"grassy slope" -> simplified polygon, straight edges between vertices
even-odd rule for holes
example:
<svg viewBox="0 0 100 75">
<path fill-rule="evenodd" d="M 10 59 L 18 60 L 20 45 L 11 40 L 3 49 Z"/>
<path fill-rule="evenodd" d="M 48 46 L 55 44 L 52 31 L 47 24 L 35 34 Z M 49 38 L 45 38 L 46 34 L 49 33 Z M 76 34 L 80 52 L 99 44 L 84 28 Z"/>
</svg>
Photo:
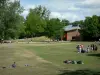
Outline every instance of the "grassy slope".
<svg viewBox="0 0 100 75">
<path fill-rule="evenodd" d="M 76 48 L 75 48 L 77 44 L 77 43 L 73 42 L 75 43 L 69 44 L 71 43 L 51 43 L 43 44 L 45 43 L 31 44 L 8 44 L 0 45 L 0 75 L 54 75 L 59 74 L 59 70 L 68 69 L 74 70 L 79 69 L 84 69 L 89 68 L 87 69 L 92 69 L 96 70 L 95 69 L 99 70 L 100 68 L 100 57 L 98 56 L 86 56 L 89 54 L 80 54 L 76 53 Z M 80 65 L 68 65 L 63 63 L 64 59 L 65 61 L 66 59 L 81 60 L 86 64 Z M 15 69 L 9 68 L 9 66 L 15 61 L 17 65 L 17 68 Z M 7 68 L 3 70 L 1 67 L 3 66 L 6 66 Z M 28 64 L 31 66 L 27 67 L 23 66 L 26 64 Z M 90 44 L 88 43 L 82 43 L 85 45 Z M 97 52 L 100 53 L 100 51 Z M 97 54 L 96 52 L 95 54 Z"/>
</svg>

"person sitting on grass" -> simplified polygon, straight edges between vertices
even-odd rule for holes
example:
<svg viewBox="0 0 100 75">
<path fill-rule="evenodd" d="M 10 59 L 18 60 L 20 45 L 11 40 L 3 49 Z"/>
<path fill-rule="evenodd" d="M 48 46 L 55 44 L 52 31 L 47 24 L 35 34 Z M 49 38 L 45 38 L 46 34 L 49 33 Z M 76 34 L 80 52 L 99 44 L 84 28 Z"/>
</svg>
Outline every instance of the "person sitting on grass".
<svg viewBox="0 0 100 75">
<path fill-rule="evenodd" d="M 76 47 L 78 52 L 79 52 L 79 45 L 76 46 L 78 47 Z"/>
<path fill-rule="evenodd" d="M 85 64 L 83 62 L 79 60 L 80 61 L 72 60 L 65 60 L 64 63 L 69 64 Z"/>
<path fill-rule="evenodd" d="M 72 60 L 65 60 L 64 63 L 69 64 L 73 63 L 72 62 Z"/>
<path fill-rule="evenodd" d="M 81 53 L 84 53 L 87 52 L 83 49 L 82 51 L 81 49 Z"/>
<path fill-rule="evenodd" d="M 82 43 L 80 46 L 81 46 L 81 50 L 83 50 L 84 47 Z"/>
<path fill-rule="evenodd" d="M 12 65 L 12 68 L 16 68 L 16 66 L 15 61 Z"/>
</svg>

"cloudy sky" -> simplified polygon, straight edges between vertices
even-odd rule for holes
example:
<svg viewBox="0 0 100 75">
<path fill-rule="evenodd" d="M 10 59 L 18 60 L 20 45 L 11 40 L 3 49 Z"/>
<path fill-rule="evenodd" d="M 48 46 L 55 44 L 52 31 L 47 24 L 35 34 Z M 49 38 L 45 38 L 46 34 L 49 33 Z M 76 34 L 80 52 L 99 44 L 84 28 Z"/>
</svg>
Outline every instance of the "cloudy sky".
<svg viewBox="0 0 100 75">
<path fill-rule="evenodd" d="M 67 19 L 68 20 L 72 22 L 78 20 L 83 20 L 86 16 L 99 15 L 100 15 L 100 0 L 20 0 L 21 4 L 25 9 L 25 10 L 22 14 L 24 17 L 27 16 L 29 8 L 34 8 L 39 5 L 43 5 L 44 6 L 51 11 L 50 17 L 53 18 Z"/>
</svg>

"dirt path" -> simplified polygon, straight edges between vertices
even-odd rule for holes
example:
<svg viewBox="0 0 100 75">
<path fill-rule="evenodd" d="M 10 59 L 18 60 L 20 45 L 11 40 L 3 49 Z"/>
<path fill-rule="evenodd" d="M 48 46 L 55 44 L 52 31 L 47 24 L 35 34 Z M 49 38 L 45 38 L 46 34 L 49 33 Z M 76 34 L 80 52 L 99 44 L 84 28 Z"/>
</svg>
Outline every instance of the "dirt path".
<svg viewBox="0 0 100 75">
<path fill-rule="evenodd" d="M 18 50 L 20 51 L 17 50 L 15 53 L 16 56 L 20 56 L 22 58 L 27 58 L 34 59 L 36 61 L 46 63 L 53 63 L 51 62 L 50 62 L 46 60 L 45 60 L 42 58 L 36 55 L 35 53 L 28 50 L 24 50 L 26 49 L 22 50 Z"/>
</svg>

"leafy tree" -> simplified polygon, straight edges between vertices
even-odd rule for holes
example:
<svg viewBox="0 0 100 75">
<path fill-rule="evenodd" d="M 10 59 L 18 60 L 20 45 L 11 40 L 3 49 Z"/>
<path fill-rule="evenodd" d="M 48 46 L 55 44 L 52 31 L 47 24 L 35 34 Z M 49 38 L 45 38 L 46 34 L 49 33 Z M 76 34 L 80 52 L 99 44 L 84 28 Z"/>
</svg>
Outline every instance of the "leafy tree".
<svg viewBox="0 0 100 75">
<path fill-rule="evenodd" d="M 71 24 L 74 26 L 76 26 L 80 24 L 80 21 L 76 21 Z"/>
<path fill-rule="evenodd" d="M 18 30 L 18 37 L 20 38 L 24 38 L 25 36 L 25 28 L 26 28 L 24 23 L 25 21 L 24 17 L 22 16 L 20 16 L 20 20 Z"/>
<path fill-rule="evenodd" d="M 15 38 L 18 37 L 18 31 L 20 27 L 20 23 L 22 22 L 21 17 L 20 15 L 22 11 L 23 11 L 21 6 L 20 5 L 20 1 L 18 1 L 10 2 L 9 0 L 5 0 L 0 2 L 2 3 L 0 5 L 2 5 L 2 7 L 0 9 L 1 10 L 0 13 L 1 11 L 0 16 L 0 20 L 1 18 L 0 23 L 1 23 L 0 26 L 1 24 L 0 29 L 2 32 L 0 32 L 0 38 L 7 39 L 11 38 Z"/>
<path fill-rule="evenodd" d="M 7 0 L 0 0 L 0 39 L 3 38 L 3 34 L 4 32 L 3 31 L 5 27 L 4 26 L 4 16 L 7 4 L 7 2 L 6 4 Z"/>
<path fill-rule="evenodd" d="M 40 34 L 41 34 L 45 31 L 46 25 L 46 20 L 49 19 L 49 12 L 50 14 L 49 9 L 48 11 L 45 7 L 39 6 L 34 9 L 30 9 L 29 13 L 26 19 L 25 24 L 26 28 L 25 29 L 26 31 L 26 35 L 28 35 L 28 37 L 37 36 Z"/>
<path fill-rule="evenodd" d="M 57 18 L 53 18 L 49 20 L 47 24 L 46 32 L 48 37 L 54 39 L 52 40 L 57 39 L 61 38 L 61 33 L 62 29 L 64 26 L 61 21 Z"/>
<path fill-rule="evenodd" d="M 98 19 L 99 23 L 97 27 L 99 31 L 99 35 L 100 33 L 100 16 L 98 16 Z"/>
<path fill-rule="evenodd" d="M 100 30 L 99 32 L 100 28 L 100 24 L 99 21 L 98 16 L 94 15 L 91 17 L 86 17 L 86 19 L 84 21 L 83 25 L 80 27 L 82 28 L 81 33 L 85 41 L 86 40 L 94 40 L 92 39 L 96 38 L 100 36 Z"/>
<path fill-rule="evenodd" d="M 50 11 L 45 7 L 40 5 L 34 9 L 34 12 L 41 18 L 47 20 L 45 19 L 49 19 Z"/>
<path fill-rule="evenodd" d="M 70 23 L 74 26 L 78 26 L 79 24 L 79 26 L 83 25 L 83 20 L 79 20 L 81 21 L 77 21 Z"/>
<path fill-rule="evenodd" d="M 65 19 L 63 19 L 62 22 L 63 25 L 65 26 L 69 25 L 69 21 Z"/>
</svg>

